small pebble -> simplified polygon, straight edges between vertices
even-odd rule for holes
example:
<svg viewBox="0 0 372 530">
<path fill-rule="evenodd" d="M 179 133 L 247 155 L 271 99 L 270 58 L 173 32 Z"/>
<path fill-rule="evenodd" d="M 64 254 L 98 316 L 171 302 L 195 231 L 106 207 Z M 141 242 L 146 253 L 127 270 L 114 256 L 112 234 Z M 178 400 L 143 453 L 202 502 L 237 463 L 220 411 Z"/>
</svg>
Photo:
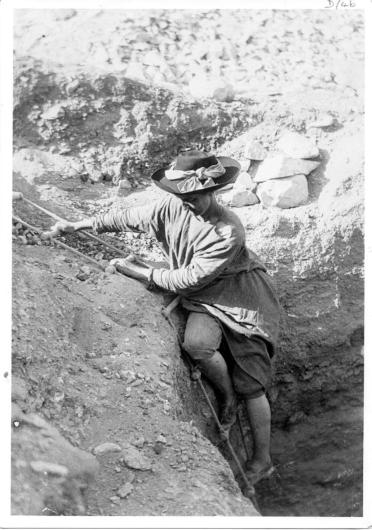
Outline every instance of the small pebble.
<svg viewBox="0 0 372 530">
<path fill-rule="evenodd" d="M 135 447 L 142 448 L 144 448 L 143 447 L 145 443 L 145 438 L 142 436 L 138 437 L 140 438 L 135 439 L 132 443 Z"/>
<path fill-rule="evenodd" d="M 118 491 L 118 496 L 121 498 L 125 498 L 132 492 L 134 488 L 132 484 L 128 482 L 129 483 L 125 483 Z"/>
<path fill-rule="evenodd" d="M 76 274 L 76 278 L 80 280 L 81 281 L 85 281 L 89 278 L 89 274 L 83 272 L 79 272 Z"/>
<path fill-rule="evenodd" d="M 32 470 L 38 473 L 47 474 L 57 475 L 65 477 L 68 473 L 68 469 L 65 466 L 49 462 L 39 461 L 33 461 L 29 463 Z"/>
<path fill-rule="evenodd" d="M 107 442 L 97 446 L 93 449 L 93 453 L 97 455 L 101 455 L 106 454 L 112 452 L 119 452 L 121 451 L 121 447 L 117 444 L 109 442 Z"/>
<path fill-rule="evenodd" d="M 308 125 L 309 128 L 325 128 L 329 127 L 333 125 L 335 121 L 334 117 L 330 115 L 323 115 L 313 122 Z"/>
<path fill-rule="evenodd" d="M 154 446 L 153 447 L 154 451 L 156 454 L 160 454 L 162 453 L 164 449 L 164 445 L 163 444 L 159 442 L 155 442 Z"/>
<path fill-rule="evenodd" d="M 120 501 L 120 497 L 116 496 L 112 496 L 111 498 L 110 496 L 110 501 L 115 504 L 116 504 Z"/>
<path fill-rule="evenodd" d="M 167 441 L 165 437 L 161 434 L 160 433 L 156 440 L 156 442 L 163 443 L 163 444 L 167 444 Z"/>
<path fill-rule="evenodd" d="M 120 370 L 119 374 L 120 374 L 121 379 L 126 379 L 127 384 L 129 384 L 136 380 L 136 376 L 135 376 L 134 372 L 133 372 L 129 370 Z"/>
</svg>

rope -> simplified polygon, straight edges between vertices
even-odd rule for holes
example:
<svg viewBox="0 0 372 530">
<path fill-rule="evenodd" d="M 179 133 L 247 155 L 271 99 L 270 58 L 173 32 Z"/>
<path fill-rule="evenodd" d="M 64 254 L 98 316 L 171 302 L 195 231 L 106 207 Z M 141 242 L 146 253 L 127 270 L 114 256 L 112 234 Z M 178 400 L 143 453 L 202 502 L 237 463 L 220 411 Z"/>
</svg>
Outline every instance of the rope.
<svg viewBox="0 0 372 530">
<path fill-rule="evenodd" d="M 78 232 L 95 241 L 103 245 L 121 255 L 127 258 L 127 254 L 101 239 L 93 234 L 84 230 L 79 230 Z M 58 221 L 66 222 L 65 220 L 54 213 L 24 197 L 22 197 L 24 202 L 29 204 L 39 210 Z"/>
<path fill-rule="evenodd" d="M 85 259 L 93 263 L 97 267 L 102 270 L 106 270 L 104 266 L 94 259 L 84 254 L 64 243 L 54 238 L 50 238 L 50 242 L 51 241 L 58 246 L 68 250 L 76 255 Z M 20 223 L 30 230 L 32 230 L 41 235 L 42 231 L 39 229 L 22 220 L 22 219 L 14 215 L 13 214 L 13 218 L 16 222 Z"/>
<path fill-rule="evenodd" d="M 250 455 L 247 443 L 244 434 L 243 430 L 240 415 L 238 410 L 237 417 L 237 419 L 238 425 L 243 443 L 247 458 L 248 462 L 250 459 Z"/>
</svg>

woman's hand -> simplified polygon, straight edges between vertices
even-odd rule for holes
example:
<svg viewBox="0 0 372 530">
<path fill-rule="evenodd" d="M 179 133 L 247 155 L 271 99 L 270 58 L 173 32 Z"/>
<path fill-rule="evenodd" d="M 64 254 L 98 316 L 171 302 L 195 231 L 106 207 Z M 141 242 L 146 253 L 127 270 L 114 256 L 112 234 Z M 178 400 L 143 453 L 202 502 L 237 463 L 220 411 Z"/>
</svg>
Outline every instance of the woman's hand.
<svg viewBox="0 0 372 530">
<path fill-rule="evenodd" d="M 130 255 L 126 258 L 117 258 L 110 261 L 110 264 L 116 267 L 119 272 L 127 276 L 131 277 L 140 281 L 150 282 L 151 278 L 152 268 L 143 262 L 133 255 Z"/>
<path fill-rule="evenodd" d="M 41 237 L 44 239 L 47 239 L 51 237 L 55 237 L 63 233 L 72 233 L 79 230 L 88 229 L 93 229 L 93 218 L 88 218 L 90 219 L 86 219 L 79 221 L 74 222 L 63 220 L 59 221 L 53 226 L 49 232 L 44 232 Z"/>
<path fill-rule="evenodd" d="M 67 233 L 65 232 L 71 233 L 77 230 L 78 229 L 75 223 L 67 221 L 59 221 L 54 225 L 52 226 L 50 231 L 43 232 L 40 237 L 44 240 L 46 240 L 50 238 L 56 237 L 62 233 Z"/>
<path fill-rule="evenodd" d="M 54 225 L 52 226 L 51 231 L 61 233 L 71 233 L 76 231 L 77 230 L 76 223 L 68 221 L 59 221 Z"/>
</svg>

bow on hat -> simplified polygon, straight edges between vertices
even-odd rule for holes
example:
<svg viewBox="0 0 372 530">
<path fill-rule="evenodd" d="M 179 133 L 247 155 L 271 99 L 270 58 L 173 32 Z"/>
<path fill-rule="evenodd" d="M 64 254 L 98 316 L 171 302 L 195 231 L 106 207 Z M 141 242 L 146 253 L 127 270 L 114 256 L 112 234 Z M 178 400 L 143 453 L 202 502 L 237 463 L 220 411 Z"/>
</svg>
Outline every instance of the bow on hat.
<svg viewBox="0 0 372 530">
<path fill-rule="evenodd" d="M 196 193 L 200 193 L 212 191 L 219 189 L 234 181 L 240 169 L 240 164 L 235 160 L 229 157 L 223 156 L 216 157 L 214 154 L 204 151 L 187 149 L 179 152 L 175 161 L 170 166 L 161 168 L 156 171 L 150 176 L 154 183 L 163 190 L 181 197 Z"/>
<path fill-rule="evenodd" d="M 186 170 L 186 171 L 174 169 L 175 163 L 171 165 L 171 168 L 165 171 L 165 177 L 170 181 L 182 180 L 182 182 L 177 184 L 178 190 L 182 193 L 186 193 L 208 188 L 215 185 L 214 179 L 224 175 L 226 171 L 219 160 L 217 164 L 207 167 L 200 167 L 194 170 Z"/>
</svg>

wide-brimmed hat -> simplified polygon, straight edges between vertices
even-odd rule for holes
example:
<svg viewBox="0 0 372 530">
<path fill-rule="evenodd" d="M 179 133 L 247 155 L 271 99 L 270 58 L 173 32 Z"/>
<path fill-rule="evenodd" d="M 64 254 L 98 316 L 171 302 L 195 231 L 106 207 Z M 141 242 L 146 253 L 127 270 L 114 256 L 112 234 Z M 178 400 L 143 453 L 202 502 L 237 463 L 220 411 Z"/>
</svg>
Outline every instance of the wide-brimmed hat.
<svg viewBox="0 0 372 530">
<path fill-rule="evenodd" d="M 240 169 L 240 164 L 235 160 L 229 157 L 213 155 L 204 151 L 192 150 L 180 152 L 174 162 L 167 167 L 159 169 L 152 174 L 151 178 L 157 186 L 166 191 L 179 196 L 214 191 L 234 181 L 238 174 Z"/>
</svg>

